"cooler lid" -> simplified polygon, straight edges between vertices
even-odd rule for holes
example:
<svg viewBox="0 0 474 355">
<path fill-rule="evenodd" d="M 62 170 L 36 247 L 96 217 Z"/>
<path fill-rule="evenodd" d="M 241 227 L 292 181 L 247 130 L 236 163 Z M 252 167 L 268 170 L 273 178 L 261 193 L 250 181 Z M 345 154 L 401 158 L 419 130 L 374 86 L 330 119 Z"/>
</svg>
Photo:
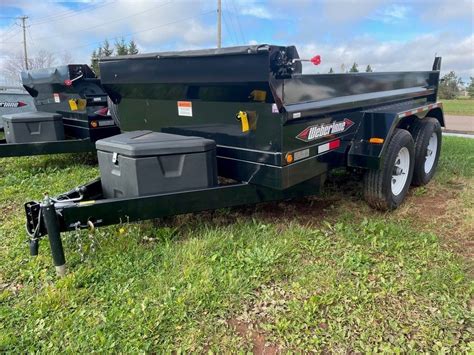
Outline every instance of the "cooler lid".
<svg viewBox="0 0 474 355">
<path fill-rule="evenodd" d="M 215 141 L 200 137 L 186 136 L 171 134 L 155 132 L 147 130 L 142 130 L 123 133 L 118 135 L 99 140 L 96 143 L 97 150 L 121 154 L 132 157 L 163 155 L 180 154 L 200 152 L 204 152 L 215 148 Z"/>
<path fill-rule="evenodd" d="M 44 112 L 38 111 L 32 112 L 26 112 L 13 114 L 3 115 L 4 122 L 5 121 L 18 123 L 25 122 L 39 122 L 54 121 L 62 119 L 62 115 L 57 113 Z"/>
</svg>

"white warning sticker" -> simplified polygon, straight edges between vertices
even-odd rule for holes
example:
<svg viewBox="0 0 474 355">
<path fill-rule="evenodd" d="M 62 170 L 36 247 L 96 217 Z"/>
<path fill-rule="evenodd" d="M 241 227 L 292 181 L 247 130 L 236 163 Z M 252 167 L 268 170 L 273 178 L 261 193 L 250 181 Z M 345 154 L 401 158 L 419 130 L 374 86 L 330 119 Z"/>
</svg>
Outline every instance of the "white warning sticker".
<svg viewBox="0 0 474 355">
<path fill-rule="evenodd" d="M 179 101 L 177 102 L 178 110 L 178 115 L 181 116 L 193 117 L 192 108 L 192 102 L 188 101 Z"/>
<path fill-rule="evenodd" d="M 54 101 L 56 103 L 60 103 L 60 98 L 59 93 L 53 93 Z"/>
</svg>

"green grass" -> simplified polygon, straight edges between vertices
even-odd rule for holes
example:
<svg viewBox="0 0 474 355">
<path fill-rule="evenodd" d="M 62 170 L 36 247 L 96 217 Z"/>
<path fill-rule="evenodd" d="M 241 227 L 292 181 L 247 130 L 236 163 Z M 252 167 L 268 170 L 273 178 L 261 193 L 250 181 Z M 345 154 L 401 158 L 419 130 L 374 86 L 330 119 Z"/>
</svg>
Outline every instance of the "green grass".
<svg viewBox="0 0 474 355">
<path fill-rule="evenodd" d="M 0 168 L 0 352 L 144 352 L 194 351 L 232 352 L 253 350 L 252 340 L 236 332 L 230 324 L 253 324 L 265 333 L 265 340 L 283 349 L 296 351 L 353 352 L 448 352 L 474 352 L 472 316 L 469 306 L 473 293 L 472 277 L 463 258 L 446 248 L 442 231 L 435 226 L 427 230 L 417 227 L 417 221 L 406 217 L 403 211 L 389 214 L 372 212 L 356 197 L 342 196 L 342 200 L 325 204 L 325 198 L 280 203 L 182 216 L 163 222 L 146 222 L 101 228 L 90 238 L 86 232 L 63 234 L 70 273 L 59 281 L 55 278 L 47 241 L 42 241 L 39 257 L 29 258 L 23 227 L 22 203 L 30 199 L 40 199 L 45 189 L 55 195 L 98 175 L 92 156 L 64 155 L 53 157 L 4 159 Z M 436 186 L 447 190 L 454 182 L 472 183 L 474 161 L 468 158 L 474 150 L 474 140 L 448 137 L 444 142 L 440 171 L 436 182 L 427 186 L 422 195 L 431 194 Z M 293 216 L 301 206 L 314 206 L 315 216 L 302 222 Z M 458 202 L 463 206 L 472 206 L 472 194 L 468 190 Z M 276 219 L 266 216 L 266 210 L 283 210 Z"/>
<path fill-rule="evenodd" d="M 474 99 L 456 99 L 452 100 L 441 100 L 443 104 L 444 113 L 452 115 L 461 115 L 474 116 Z"/>
</svg>

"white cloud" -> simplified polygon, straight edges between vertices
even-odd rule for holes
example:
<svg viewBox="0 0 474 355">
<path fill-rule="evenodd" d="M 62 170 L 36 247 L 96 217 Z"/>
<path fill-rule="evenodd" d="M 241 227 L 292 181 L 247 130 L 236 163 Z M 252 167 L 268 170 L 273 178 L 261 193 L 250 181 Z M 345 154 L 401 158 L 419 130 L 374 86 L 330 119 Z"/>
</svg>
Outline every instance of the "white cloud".
<svg viewBox="0 0 474 355">
<path fill-rule="evenodd" d="M 255 5 L 251 7 L 246 7 L 241 9 L 241 14 L 244 15 L 248 15 L 256 17 L 262 19 L 270 19 L 273 17 L 269 11 L 269 10 L 262 6 L 259 6 Z"/>
<path fill-rule="evenodd" d="M 374 15 L 369 18 L 386 23 L 395 23 L 400 22 L 406 19 L 409 11 L 409 7 L 402 5 L 396 4 L 392 4 L 382 9 L 377 11 L 376 11 Z"/>
<path fill-rule="evenodd" d="M 324 5 L 324 16 L 328 21 L 337 22 L 343 22 L 347 23 L 361 20 L 370 14 L 381 4 L 383 0 L 326 0 L 321 3 Z"/>
<path fill-rule="evenodd" d="M 443 22 L 450 21 L 454 19 L 470 19 L 471 23 L 471 31 L 473 26 L 474 18 L 474 2 L 471 0 L 435 0 L 431 1 L 421 2 L 426 5 L 421 13 L 422 18 L 426 20 L 437 22 Z"/>
<path fill-rule="evenodd" d="M 442 56 L 442 73 L 453 70 L 460 76 L 467 80 L 470 76 L 474 76 L 474 59 L 473 55 L 474 41 L 474 35 L 461 38 L 447 34 L 432 34 L 419 36 L 409 41 L 395 41 L 381 42 L 368 38 L 353 39 L 348 43 L 336 45 L 315 42 L 298 46 L 301 57 L 309 58 L 316 54 L 320 54 L 322 58 L 322 64 L 317 67 L 305 65 L 305 72 L 314 72 L 327 73 L 331 66 L 336 72 L 340 72 L 341 63 L 348 69 L 356 61 L 359 65 L 359 70 L 364 70 L 369 63 L 375 71 L 431 70 L 435 54 Z"/>
<path fill-rule="evenodd" d="M 341 1 L 317 0 L 270 0 L 266 3 L 255 0 L 234 0 L 236 5 L 229 8 L 241 14 L 242 26 L 250 44 L 257 44 L 256 38 L 266 43 L 296 44 L 302 56 L 309 58 L 315 54 L 321 54 L 323 62 L 321 66 L 311 68 L 312 71 L 328 72 L 331 65 L 337 72 L 343 62 L 348 68 L 355 60 L 363 69 L 368 63 L 377 71 L 404 70 L 425 70 L 430 69 L 435 52 L 443 57 L 443 70 L 454 70 L 466 79 L 474 74 L 473 36 L 461 36 L 448 33 L 440 26 L 440 32 L 401 41 L 379 41 L 369 35 L 357 37 L 350 31 L 356 22 L 378 13 L 393 19 L 402 19 L 417 12 L 420 6 L 433 13 L 444 10 L 447 16 L 471 16 L 472 2 L 460 0 L 450 11 L 447 0 L 428 2 L 414 5 L 403 2 L 388 6 L 381 0 Z M 107 37 L 113 44 L 115 37 L 130 34 L 125 40 L 134 39 L 142 52 L 213 47 L 216 39 L 215 20 L 215 0 L 183 0 L 173 2 L 169 0 L 115 0 L 112 5 L 110 0 L 93 4 L 94 10 L 72 12 L 60 3 L 37 1 L 11 0 L 12 4 L 31 16 L 27 23 L 31 24 L 27 39 L 30 56 L 42 49 L 55 53 L 59 57 L 69 52 L 75 62 L 89 63 L 91 50 Z M 5 25 L 0 31 L 0 40 L 14 36 L 6 42 L 0 42 L 0 57 L 21 51 L 21 31 L 19 27 L 12 29 Z M 262 29 L 270 29 L 268 38 L 257 37 Z M 269 22 L 258 19 L 272 19 L 271 28 L 265 28 Z M 55 16 L 47 22 L 39 19 Z M 243 17 L 242 11 L 254 12 Z M 336 39 L 333 34 L 339 31 Z M 289 32 L 289 24 L 293 26 Z"/>
</svg>

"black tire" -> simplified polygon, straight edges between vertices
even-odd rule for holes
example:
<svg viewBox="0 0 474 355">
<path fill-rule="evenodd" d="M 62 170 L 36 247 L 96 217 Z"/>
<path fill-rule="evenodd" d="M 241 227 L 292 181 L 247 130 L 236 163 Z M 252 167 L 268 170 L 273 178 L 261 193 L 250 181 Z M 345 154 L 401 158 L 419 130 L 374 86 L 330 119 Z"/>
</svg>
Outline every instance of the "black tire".
<svg viewBox="0 0 474 355">
<path fill-rule="evenodd" d="M 417 119 L 410 127 L 410 131 L 413 137 L 415 144 L 415 163 L 412 182 L 412 185 L 417 186 L 426 185 L 433 177 L 436 171 L 440 154 L 442 138 L 441 126 L 438 120 L 430 117 L 427 117 L 421 120 Z M 428 150 L 430 139 L 434 133 L 437 138 L 437 146 L 434 152 Z M 426 167 L 428 171 L 425 168 L 425 161 L 429 158 L 429 154 L 436 154 L 433 162 Z"/>
<path fill-rule="evenodd" d="M 113 120 L 118 127 L 121 128 L 120 118 L 118 110 L 118 105 L 117 105 L 108 97 L 107 96 L 107 101 L 109 112 Z"/>
<path fill-rule="evenodd" d="M 367 170 L 364 177 L 364 198 L 371 207 L 381 210 L 392 210 L 398 207 L 403 201 L 409 189 L 413 173 L 414 161 L 414 142 L 410 133 L 406 130 L 400 129 L 396 129 L 388 144 L 383 161 L 382 165 L 379 170 Z M 398 194 L 394 194 L 392 190 L 392 181 L 396 166 L 395 167 L 396 160 L 400 152 L 402 152 L 402 148 L 408 149 L 408 155 L 404 149 L 403 151 L 409 158 L 408 170 L 405 182 L 402 189 Z M 398 174 L 403 174 L 403 169 Z"/>
</svg>

